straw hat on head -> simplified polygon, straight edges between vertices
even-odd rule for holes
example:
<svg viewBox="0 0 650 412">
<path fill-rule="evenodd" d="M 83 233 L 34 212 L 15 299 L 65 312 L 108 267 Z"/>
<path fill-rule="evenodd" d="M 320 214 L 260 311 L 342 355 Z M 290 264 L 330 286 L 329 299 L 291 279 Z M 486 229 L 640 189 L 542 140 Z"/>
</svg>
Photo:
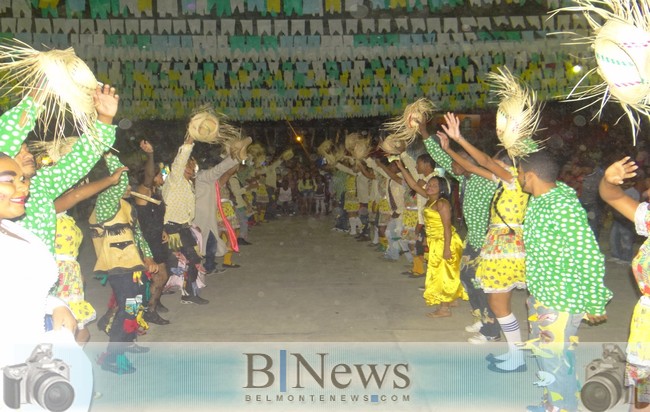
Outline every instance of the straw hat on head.
<svg viewBox="0 0 650 412">
<path fill-rule="evenodd" d="M 538 143 L 531 138 L 537 129 L 540 119 L 540 109 L 535 92 L 529 89 L 513 76 L 506 67 L 498 69 L 498 72 L 491 72 L 488 76 L 488 81 L 491 85 L 493 93 L 500 99 L 496 117 L 496 133 L 502 145 L 513 159 L 525 156 L 540 149 Z"/>
<path fill-rule="evenodd" d="M 406 150 L 407 145 L 406 141 L 398 139 L 393 138 L 391 135 L 379 143 L 379 147 L 387 154 L 396 155 L 400 154 Z"/>
<path fill-rule="evenodd" d="M 635 143 L 640 123 L 639 115 L 650 118 L 650 19 L 650 7 L 646 1 L 612 0 L 576 0 L 577 6 L 568 7 L 557 10 L 555 14 L 562 11 L 582 12 L 596 35 L 585 38 L 580 36 L 574 43 L 589 43 L 594 51 L 597 68 L 590 70 L 567 97 L 571 100 L 579 100 L 588 99 L 600 101 L 597 116 L 601 114 L 604 104 L 611 98 L 621 105 L 630 122 Z M 582 81 L 590 76 L 595 71 L 604 81 L 596 86 L 581 86 Z"/>
<path fill-rule="evenodd" d="M 3 74 L 2 83 L 12 85 L 7 89 L 6 94 L 18 91 L 32 92 L 37 104 L 44 106 L 44 110 L 40 113 L 39 118 L 46 129 L 54 122 L 54 140 L 64 138 L 66 118 L 70 114 L 72 123 L 79 133 L 94 137 L 96 133 L 94 126 L 97 116 L 93 99 L 98 83 L 93 73 L 83 61 L 77 57 L 73 49 L 59 50 L 55 49 L 43 52 L 35 50 L 30 46 L 15 39 L 0 42 L 0 70 Z"/>
<path fill-rule="evenodd" d="M 391 136 L 392 134 L 394 140 L 401 140 L 405 141 L 405 147 L 413 142 L 418 134 L 419 124 L 428 122 L 433 116 L 437 109 L 433 102 L 425 98 L 421 98 L 406 107 L 403 114 L 399 117 L 384 124 L 383 127 Z"/>
</svg>

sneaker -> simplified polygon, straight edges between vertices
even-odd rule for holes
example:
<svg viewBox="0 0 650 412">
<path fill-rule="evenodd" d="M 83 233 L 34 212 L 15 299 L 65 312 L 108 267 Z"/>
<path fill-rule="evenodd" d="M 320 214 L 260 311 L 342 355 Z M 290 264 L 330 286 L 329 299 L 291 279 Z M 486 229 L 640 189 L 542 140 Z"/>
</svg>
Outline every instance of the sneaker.
<svg viewBox="0 0 650 412">
<path fill-rule="evenodd" d="M 110 372 L 120 375 L 129 374 L 136 372 L 136 368 L 129 364 L 129 365 L 120 366 L 115 362 L 105 362 L 101 364 L 101 369 Z"/>
<path fill-rule="evenodd" d="M 209 272 L 206 273 L 206 276 L 210 276 L 224 273 L 225 271 L 226 273 L 226 269 L 222 267 L 215 267 L 214 269 Z"/>
<path fill-rule="evenodd" d="M 101 369 L 110 372 L 120 375 L 134 373 L 136 370 L 128 359 L 123 354 L 115 356 L 116 355 L 111 355 L 104 351 L 97 359 L 97 363 L 100 365 Z"/>
<path fill-rule="evenodd" d="M 425 286 L 421 286 L 417 288 L 419 289 L 417 290 L 424 291 L 426 290 Z"/>
<path fill-rule="evenodd" d="M 472 336 L 466 340 L 470 343 L 478 345 L 484 344 L 490 342 L 497 342 L 501 340 L 500 336 L 494 337 L 490 337 L 486 336 L 479 332 Z"/>
<path fill-rule="evenodd" d="M 126 352 L 139 354 L 144 353 L 150 352 L 150 348 L 148 347 L 141 346 L 134 343 L 134 344 L 128 346 L 125 350 Z"/>
<path fill-rule="evenodd" d="M 160 302 L 156 305 L 156 308 L 157 312 L 165 313 L 169 312 L 169 309 L 166 307 Z"/>
<path fill-rule="evenodd" d="M 238 238 L 238 244 L 241 245 L 252 245 L 252 243 L 248 241 L 247 240 L 242 238 Z"/>
<path fill-rule="evenodd" d="M 152 311 L 145 311 L 143 314 L 143 318 L 147 323 L 151 323 L 161 325 L 166 325 L 170 323 L 170 321 L 163 318 L 156 312 Z"/>
<path fill-rule="evenodd" d="M 226 268 L 238 268 L 242 266 L 238 264 L 237 264 L 223 264 L 223 267 Z M 225 271 L 225 269 L 221 269 L 224 271 Z"/>
<path fill-rule="evenodd" d="M 473 324 L 466 326 L 465 329 L 466 332 L 474 333 L 478 333 L 482 327 L 482 325 L 483 325 L 481 321 L 478 321 Z"/>
<path fill-rule="evenodd" d="M 512 373 L 527 372 L 527 366 L 525 363 L 520 365 L 513 369 L 504 369 L 498 366 L 497 365 L 497 364 L 492 363 L 488 365 L 488 370 L 492 371 L 493 372 L 505 374 L 508 373 Z"/>
<path fill-rule="evenodd" d="M 193 303 L 201 305 L 208 304 L 210 300 L 207 300 L 195 295 L 196 296 L 182 296 L 181 299 L 181 303 L 184 304 L 189 304 Z"/>
</svg>

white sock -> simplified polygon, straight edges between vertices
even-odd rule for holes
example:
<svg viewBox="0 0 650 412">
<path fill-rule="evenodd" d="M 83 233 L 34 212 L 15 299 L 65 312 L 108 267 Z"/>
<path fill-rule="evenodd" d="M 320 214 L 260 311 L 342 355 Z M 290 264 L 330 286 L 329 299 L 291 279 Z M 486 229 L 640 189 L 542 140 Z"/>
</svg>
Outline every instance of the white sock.
<svg viewBox="0 0 650 412">
<path fill-rule="evenodd" d="M 524 354 L 515 344 L 521 342 L 521 331 L 516 317 L 512 313 L 502 318 L 497 318 L 507 342 L 508 342 L 508 352 L 504 354 L 495 356 L 495 359 L 504 361 L 495 365 L 498 368 L 504 370 L 513 370 L 525 363 Z"/>
<path fill-rule="evenodd" d="M 355 218 L 354 217 L 350 217 L 349 219 L 350 231 L 349 233 L 352 235 L 356 235 L 357 234 Z"/>
<path fill-rule="evenodd" d="M 515 343 L 521 343 L 521 333 L 519 325 L 517 320 L 513 313 L 501 318 L 497 318 L 505 337 L 509 347 L 510 351 L 517 349 Z"/>
</svg>

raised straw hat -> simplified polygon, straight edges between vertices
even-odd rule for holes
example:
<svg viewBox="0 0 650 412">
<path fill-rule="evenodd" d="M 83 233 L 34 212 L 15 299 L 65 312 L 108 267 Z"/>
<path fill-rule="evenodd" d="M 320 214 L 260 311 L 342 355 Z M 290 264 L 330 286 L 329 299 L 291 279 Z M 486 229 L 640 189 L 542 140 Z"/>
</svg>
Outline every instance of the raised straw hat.
<svg viewBox="0 0 650 412">
<path fill-rule="evenodd" d="M 364 137 L 358 133 L 352 133 L 345 136 L 345 146 L 346 150 L 354 159 L 359 160 L 366 158 L 370 152 L 370 138 Z"/>
<path fill-rule="evenodd" d="M 343 147 L 337 146 L 330 139 L 326 139 L 319 145 L 317 149 L 317 153 L 325 159 L 328 164 L 333 166 L 339 162 L 345 155 L 345 150 Z"/>
<path fill-rule="evenodd" d="M 407 144 L 405 140 L 395 139 L 391 135 L 379 143 L 379 147 L 386 153 L 392 155 L 398 155 L 406 150 Z"/>
<path fill-rule="evenodd" d="M 72 48 L 61 50 L 38 51 L 26 44 L 15 39 L 0 42 L 0 70 L 3 74 L 1 80 L 5 89 L 4 94 L 30 92 L 38 106 L 42 105 L 44 109 L 39 115 L 39 119 L 47 131 L 53 123 L 54 140 L 64 138 L 66 119 L 70 115 L 70 120 L 79 133 L 93 137 L 97 136 L 94 124 L 97 118 L 93 97 L 96 92 L 98 82 L 89 67 L 77 56 Z"/>
<path fill-rule="evenodd" d="M 594 51 L 597 67 L 589 70 L 567 96 L 569 100 L 593 100 L 587 106 L 595 105 L 599 106 L 596 116 L 601 114 L 604 106 L 610 98 L 621 105 L 631 125 L 634 143 L 640 126 L 640 116 L 650 117 L 650 8 L 646 1 L 610 0 L 576 0 L 577 6 L 558 9 L 555 13 L 566 11 L 583 13 L 595 34 L 589 37 L 579 37 L 572 42 L 590 44 Z M 591 86 L 581 86 L 582 82 L 595 72 L 603 79 L 602 83 Z"/>
<path fill-rule="evenodd" d="M 229 141 L 225 144 L 231 157 L 236 160 L 240 161 L 244 161 L 247 157 L 247 148 L 251 145 L 252 141 L 252 137 L 247 137 Z"/>
<path fill-rule="evenodd" d="M 411 144 L 417 136 L 419 128 L 419 124 L 428 122 L 433 116 L 437 109 L 435 105 L 431 100 L 425 98 L 421 98 L 406 107 L 402 115 L 384 124 L 383 128 L 391 135 L 393 140 L 403 140 L 405 143 L 405 147 Z"/>
<path fill-rule="evenodd" d="M 502 145 L 507 151 L 510 157 L 514 159 L 525 156 L 540 149 L 538 143 L 532 139 L 539 124 L 540 118 L 540 107 L 535 93 L 513 76 L 507 68 L 503 67 L 496 72 L 489 73 L 488 78 L 493 93 L 499 98 L 499 102 L 496 117 L 496 133 Z"/>
<path fill-rule="evenodd" d="M 212 144 L 216 144 L 220 143 L 219 134 L 220 121 L 214 109 L 208 106 L 204 106 L 195 111 L 191 118 L 188 125 L 187 132 L 190 137 L 196 141 Z"/>
</svg>

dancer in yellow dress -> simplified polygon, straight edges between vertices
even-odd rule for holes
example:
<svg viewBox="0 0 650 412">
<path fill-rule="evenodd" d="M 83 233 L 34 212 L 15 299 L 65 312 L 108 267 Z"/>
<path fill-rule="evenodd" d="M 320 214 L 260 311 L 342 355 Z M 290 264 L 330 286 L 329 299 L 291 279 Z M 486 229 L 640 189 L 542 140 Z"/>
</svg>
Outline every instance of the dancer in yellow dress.
<svg viewBox="0 0 650 412">
<path fill-rule="evenodd" d="M 451 208 L 446 196 L 448 196 L 448 187 L 445 179 L 437 176 L 432 177 L 423 188 L 422 182 L 416 182 L 399 160 L 395 162 L 409 186 L 418 193 L 429 198 L 424 210 L 425 226 L 429 251 L 428 258 L 424 297 L 427 305 L 439 305 L 438 309 L 426 315 L 432 318 L 447 317 L 451 316 L 451 304 L 457 299 L 468 300 L 467 295 L 460 281 L 460 260 L 463 249 L 463 242 L 451 223 Z"/>
<path fill-rule="evenodd" d="M 516 178 L 517 174 L 506 151 L 498 153 L 493 159 L 465 140 L 460 132 L 460 123 L 455 115 L 448 112 L 445 116 L 446 124 L 442 125 L 444 132 L 438 132 L 442 148 L 462 167 L 470 172 L 499 183 L 499 187 L 492 201 L 489 226 L 485 242 L 481 250 L 481 260 L 476 272 L 476 277 L 487 295 L 490 307 L 495 314 L 508 343 L 508 353 L 489 356 L 488 360 L 495 363 L 489 366 L 490 370 L 501 373 L 516 372 L 523 372 L 527 369 L 523 352 L 515 345 L 522 341 L 520 325 L 511 308 L 512 293 L 514 289 L 526 289 L 525 254 L 523 240 L 523 222 L 529 195 L 523 192 Z M 448 138 L 456 141 L 478 164 L 474 164 L 450 148 Z M 483 343 L 482 339 L 477 342 L 470 339 L 470 343 Z"/>
</svg>

